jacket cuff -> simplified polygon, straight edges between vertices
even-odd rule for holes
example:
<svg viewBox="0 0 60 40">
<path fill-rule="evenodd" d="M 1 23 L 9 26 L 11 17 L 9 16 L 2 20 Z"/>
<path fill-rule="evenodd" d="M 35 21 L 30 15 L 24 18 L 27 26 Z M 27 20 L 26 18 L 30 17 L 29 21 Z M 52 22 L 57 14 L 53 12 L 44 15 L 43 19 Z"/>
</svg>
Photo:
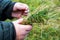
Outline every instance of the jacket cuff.
<svg viewBox="0 0 60 40">
<path fill-rule="evenodd" d="M 2 24 L 3 36 L 5 37 L 2 39 L 8 40 L 6 39 L 11 40 L 15 40 L 16 36 L 16 32 L 14 26 L 12 22 L 1 22 Z"/>
<path fill-rule="evenodd" d="M 13 8 L 16 2 L 11 2 L 8 6 L 8 11 L 7 9 L 6 15 L 8 19 L 13 19 L 12 14 Z"/>
<path fill-rule="evenodd" d="M 13 23 L 11 21 L 10 23 L 12 24 L 13 30 L 13 40 L 17 39 L 16 38 L 16 31 Z"/>
</svg>

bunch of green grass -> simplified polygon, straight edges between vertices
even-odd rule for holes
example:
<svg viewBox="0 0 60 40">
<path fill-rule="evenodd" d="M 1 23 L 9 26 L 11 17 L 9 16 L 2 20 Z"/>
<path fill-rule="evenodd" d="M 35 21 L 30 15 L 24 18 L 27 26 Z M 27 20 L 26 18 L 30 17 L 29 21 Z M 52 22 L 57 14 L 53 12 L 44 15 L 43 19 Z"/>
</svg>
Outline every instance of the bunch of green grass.
<svg viewBox="0 0 60 40">
<path fill-rule="evenodd" d="M 55 2 L 49 1 L 45 2 L 44 0 L 45 3 L 41 3 L 43 4 L 39 5 L 39 8 L 38 6 L 36 10 L 33 11 L 35 12 L 33 12 L 29 15 L 28 16 L 26 19 L 28 21 L 24 21 L 26 22 L 22 24 L 32 24 L 33 24 L 34 27 L 33 28 L 32 30 L 26 39 L 27 40 L 60 40 L 60 22 L 59 24 L 60 20 L 60 8 L 58 3 L 56 4 Z M 57 4 L 58 4 L 58 5 L 57 6 Z M 34 24 L 33 23 L 36 23 Z"/>
<path fill-rule="evenodd" d="M 50 9 L 50 10 L 47 12 L 47 15 L 46 15 L 47 17 L 43 16 L 43 20 L 42 21 L 44 22 L 44 20 L 46 20 L 46 23 L 44 24 L 41 21 L 36 23 L 36 24 L 33 24 L 33 28 L 32 30 L 26 39 L 26 40 L 60 40 L 60 8 L 59 7 L 57 7 L 56 6 Z M 41 23 L 41 24 L 38 24 L 38 23 Z M 43 15 L 45 15 L 44 13 Z M 37 19 L 38 21 L 39 19 Z M 32 23 L 34 22 L 32 21 Z M 39 14 L 39 12 L 38 13 Z M 32 14 L 32 15 L 34 15 Z M 30 18 L 28 17 L 28 18 Z M 41 11 L 40 11 L 41 12 Z M 42 16 L 42 15 L 41 15 Z M 36 17 L 36 16 L 35 16 Z M 40 17 L 39 17 L 40 18 Z M 40 19 L 41 20 L 41 19 Z"/>
<path fill-rule="evenodd" d="M 49 16 L 49 12 L 52 12 L 56 7 L 56 5 L 52 3 L 48 4 L 50 5 L 44 4 L 43 4 L 38 7 L 37 8 L 36 10 L 27 16 L 27 18 L 25 18 L 23 24 L 27 24 L 40 23 L 45 23 L 50 17 Z"/>
<path fill-rule="evenodd" d="M 27 17 L 26 19 L 23 19 L 27 21 L 23 22 L 23 24 L 33 24 L 33 28 L 25 40 L 60 40 L 60 0 L 19 0 L 20 2 L 27 3 L 29 6 L 31 11 Z M 37 8 L 37 6 L 38 6 L 38 7 Z M 35 20 L 35 21 L 34 22 L 34 20 Z"/>
</svg>

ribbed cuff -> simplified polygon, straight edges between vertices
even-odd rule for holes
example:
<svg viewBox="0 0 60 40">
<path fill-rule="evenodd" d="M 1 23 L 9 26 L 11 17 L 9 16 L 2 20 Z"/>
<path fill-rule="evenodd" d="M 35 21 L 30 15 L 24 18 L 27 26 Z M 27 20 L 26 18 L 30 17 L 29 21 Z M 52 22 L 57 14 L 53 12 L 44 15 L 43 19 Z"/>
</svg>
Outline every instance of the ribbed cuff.
<svg viewBox="0 0 60 40">
<path fill-rule="evenodd" d="M 16 2 L 11 2 L 13 3 L 10 3 L 8 7 L 9 7 L 7 11 L 7 14 L 6 15 L 8 19 L 13 19 L 12 15 L 13 9 L 14 6 Z"/>
</svg>

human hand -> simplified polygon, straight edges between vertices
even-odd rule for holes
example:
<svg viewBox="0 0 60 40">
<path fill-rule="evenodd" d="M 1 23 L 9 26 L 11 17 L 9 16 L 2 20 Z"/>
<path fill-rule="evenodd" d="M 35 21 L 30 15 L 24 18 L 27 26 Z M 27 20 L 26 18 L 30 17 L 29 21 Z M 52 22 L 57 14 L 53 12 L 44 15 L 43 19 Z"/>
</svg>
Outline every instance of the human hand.
<svg viewBox="0 0 60 40">
<path fill-rule="evenodd" d="M 22 3 L 18 3 L 20 2 L 16 3 L 15 4 L 13 8 L 12 17 L 18 18 L 22 17 L 23 14 L 25 16 L 28 15 L 29 9 L 27 5 Z"/>
<path fill-rule="evenodd" d="M 28 33 L 29 33 L 32 28 L 32 26 L 30 25 L 25 25 L 19 24 L 23 22 L 23 18 L 21 18 L 17 20 L 12 22 L 14 24 L 16 32 L 16 40 L 24 40 L 24 39 Z"/>
</svg>

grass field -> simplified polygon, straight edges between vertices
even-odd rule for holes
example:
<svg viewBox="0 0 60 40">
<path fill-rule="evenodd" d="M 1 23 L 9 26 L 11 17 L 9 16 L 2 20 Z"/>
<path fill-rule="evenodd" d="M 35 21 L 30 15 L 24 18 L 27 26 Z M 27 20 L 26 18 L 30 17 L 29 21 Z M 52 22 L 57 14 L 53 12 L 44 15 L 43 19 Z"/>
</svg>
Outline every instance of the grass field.
<svg viewBox="0 0 60 40">
<path fill-rule="evenodd" d="M 48 9 L 49 11 L 45 14 L 43 14 L 41 13 L 42 18 L 46 17 L 48 19 L 44 19 L 45 21 L 44 25 L 43 23 L 38 24 L 36 23 L 33 24 L 33 29 L 32 30 L 28 35 L 25 40 L 60 40 L 60 0 L 13 0 L 15 1 L 24 3 L 28 4 L 28 5 L 30 9 L 30 14 L 31 14 L 35 12 L 37 7 L 40 6 L 40 7 L 45 5 L 45 3 L 48 7 L 50 4 L 50 7 L 53 7 Z M 42 8 L 44 8 L 43 6 Z M 39 12 L 38 10 L 37 12 Z M 40 10 L 41 10 L 41 9 L 40 8 Z M 43 12 L 44 12 L 44 11 L 43 10 Z M 46 14 L 47 14 L 47 15 L 46 16 Z M 45 15 L 45 16 L 44 17 L 44 15 Z"/>
</svg>

